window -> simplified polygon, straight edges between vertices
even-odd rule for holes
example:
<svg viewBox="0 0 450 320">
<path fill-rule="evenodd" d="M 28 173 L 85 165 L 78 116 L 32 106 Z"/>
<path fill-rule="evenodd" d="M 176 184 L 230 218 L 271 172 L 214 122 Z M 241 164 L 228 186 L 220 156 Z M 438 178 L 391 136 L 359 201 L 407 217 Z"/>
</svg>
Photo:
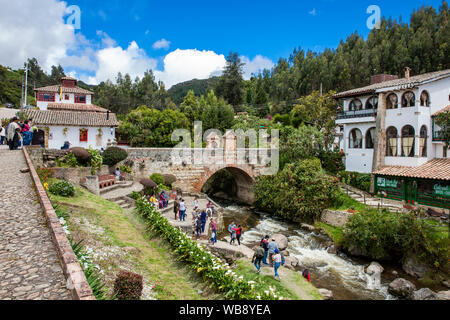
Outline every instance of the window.
<svg viewBox="0 0 450 320">
<path fill-rule="evenodd" d="M 420 150 L 419 148 L 420 156 L 423 157 L 427 157 L 427 142 L 428 136 L 427 127 L 423 125 L 420 131 Z"/>
<path fill-rule="evenodd" d="M 402 98 L 402 107 L 405 108 L 410 107 L 414 107 L 415 105 L 415 94 L 411 91 L 409 91 L 405 93 Z"/>
<path fill-rule="evenodd" d="M 408 125 L 402 129 L 402 157 L 414 157 L 415 155 L 415 131 L 413 127 Z"/>
<path fill-rule="evenodd" d="M 431 106 L 430 105 L 430 100 L 428 92 L 424 90 L 421 95 L 420 98 L 420 106 L 427 107 Z"/>
<path fill-rule="evenodd" d="M 391 157 L 396 157 L 398 153 L 397 154 L 398 148 L 398 133 L 396 128 L 394 127 L 389 127 L 387 130 L 386 136 L 387 140 L 387 145 L 386 156 Z"/>
<path fill-rule="evenodd" d="M 86 129 L 80 129 L 80 142 L 88 142 L 88 130 Z"/>
<path fill-rule="evenodd" d="M 65 94 L 64 100 L 65 99 L 66 100 L 70 100 L 70 98 L 69 94 Z"/>
<path fill-rule="evenodd" d="M 374 149 L 376 133 L 376 128 L 374 127 L 370 129 L 369 129 L 366 134 L 366 149 Z"/>
<path fill-rule="evenodd" d="M 396 94 L 394 92 L 387 97 L 387 109 L 397 109 L 398 107 L 398 98 Z"/>
<path fill-rule="evenodd" d="M 75 103 L 81 103 L 85 104 L 86 102 L 86 96 L 84 95 L 75 95 Z"/>
<path fill-rule="evenodd" d="M 349 148 L 352 149 L 362 149 L 362 142 L 363 140 L 361 131 L 358 129 L 354 129 L 350 132 L 349 143 Z"/>
<path fill-rule="evenodd" d="M 55 94 L 53 93 L 39 93 L 38 99 L 40 100 L 38 101 L 54 102 L 55 100 Z"/>
<path fill-rule="evenodd" d="M 369 98 L 366 103 L 366 109 L 378 109 L 378 98 L 377 96 L 373 96 Z"/>
<path fill-rule="evenodd" d="M 356 99 L 352 100 L 349 106 L 349 110 L 352 111 L 362 110 L 362 103 L 359 99 Z"/>
</svg>

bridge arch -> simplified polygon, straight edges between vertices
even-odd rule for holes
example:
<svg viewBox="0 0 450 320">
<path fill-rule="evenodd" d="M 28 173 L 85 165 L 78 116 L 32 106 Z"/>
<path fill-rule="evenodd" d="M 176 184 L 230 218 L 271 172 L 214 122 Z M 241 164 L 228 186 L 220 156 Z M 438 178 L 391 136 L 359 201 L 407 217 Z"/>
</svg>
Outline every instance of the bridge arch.
<svg viewBox="0 0 450 320">
<path fill-rule="evenodd" d="M 255 200 L 255 196 L 253 190 L 253 186 L 255 182 L 255 176 L 253 170 L 250 166 L 245 166 L 225 165 L 227 166 L 222 166 L 210 168 L 207 168 L 204 175 L 202 177 L 194 186 L 194 187 L 197 192 L 201 192 L 205 184 L 215 175 L 221 170 L 225 170 L 229 172 L 232 176 L 235 182 L 236 186 L 236 195 L 239 201 L 248 204 L 253 204 Z"/>
</svg>

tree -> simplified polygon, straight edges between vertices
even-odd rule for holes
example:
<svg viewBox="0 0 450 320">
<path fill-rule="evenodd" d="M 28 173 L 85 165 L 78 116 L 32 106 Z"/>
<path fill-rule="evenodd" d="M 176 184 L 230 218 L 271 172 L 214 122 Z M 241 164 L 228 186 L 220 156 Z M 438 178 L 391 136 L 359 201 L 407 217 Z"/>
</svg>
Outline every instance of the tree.
<svg viewBox="0 0 450 320">
<path fill-rule="evenodd" d="M 222 99 L 218 99 L 212 90 L 207 94 L 206 100 L 202 95 L 200 105 L 201 119 L 203 123 L 203 130 L 205 131 L 209 129 L 217 129 L 223 132 L 229 129 L 233 126 L 235 113 L 233 107 L 228 104 Z"/>
<path fill-rule="evenodd" d="M 200 107 L 199 102 L 193 90 L 189 90 L 187 94 L 184 99 L 183 103 L 180 106 L 180 111 L 184 113 L 189 120 L 191 124 L 192 127 L 194 122 L 194 121 L 198 121 L 201 120 Z"/>
<path fill-rule="evenodd" d="M 170 109 L 166 109 L 162 111 L 152 108 L 147 108 L 146 106 L 142 106 L 129 113 L 124 121 L 120 125 L 118 131 L 124 138 L 128 140 L 133 147 L 174 147 L 178 142 L 171 141 L 172 133 L 177 129 L 189 129 L 189 121 L 184 114 L 178 111 Z"/>
<path fill-rule="evenodd" d="M 227 58 L 227 62 L 222 76 L 220 77 L 219 82 L 216 88 L 216 93 L 218 96 L 223 98 L 234 107 L 236 108 L 243 103 L 244 96 L 243 73 L 243 69 L 244 63 L 242 63 L 237 53 L 230 52 L 229 56 Z"/>
<path fill-rule="evenodd" d="M 439 139 L 440 139 L 444 142 L 447 149 L 450 147 L 450 112 L 446 112 L 444 113 L 440 113 L 435 119 L 435 123 L 440 127 L 439 134 Z"/>
<path fill-rule="evenodd" d="M 61 79 L 66 76 L 64 70 L 61 65 L 56 66 L 52 66 L 51 70 L 50 79 L 51 80 L 53 84 L 57 84 L 61 83 Z"/>
</svg>

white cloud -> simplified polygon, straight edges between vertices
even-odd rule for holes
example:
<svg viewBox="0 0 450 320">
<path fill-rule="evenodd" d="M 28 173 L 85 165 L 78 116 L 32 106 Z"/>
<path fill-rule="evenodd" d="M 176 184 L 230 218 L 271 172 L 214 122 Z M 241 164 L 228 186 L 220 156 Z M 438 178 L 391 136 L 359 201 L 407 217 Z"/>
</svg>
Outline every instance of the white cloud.
<svg viewBox="0 0 450 320">
<path fill-rule="evenodd" d="M 150 69 L 155 69 L 157 65 L 157 60 L 148 57 L 143 49 L 140 49 L 136 42 L 134 41 L 130 43 L 130 44 L 126 50 L 125 50 L 119 46 L 102 49 L 97 52 L 96 57 L 98 65 L 95 75 L 95 77 L 90 77 L 85 80 L 92 84 L 98 83 L 109 79 L 113 81 L 119 72 L 123 74 L 128 73 L 132 79 L 143 76 L 144 72 Z"/>
<path fill-rule="evenodd" d="M 29 58 L 36 57 L 44 69 L 48 71 L 52 65 L 57 65 L 60 60 L 66 56 L 66 52 L 75 42 L 74 30 L 72 26 L 66 25 L 63 18 L 66 10 L 66 3 L 55 0 L 17 0 L 13 1 L 7 0 L 0 0 L 0 44 L 0 63 L 14 68 L 23 67 L 23 63 Z"/>
<path fill-rule="evenodd" d="M 151 46 L 156 50 L 164 48 L 166 50 L 168 50 L 170 46 L 171 42 L 163 38 L 163 39 L 157 41 Z"/>
<path fill-rule="evenodd" d="M 311 11 L 307 13 L 313 16 L 316 16 L 317 14 L 316 8 L 313 8 L 312 11 Z"/>
<path fill-rule="evenodd" d="M 207 50 L 200 51 L 196 49 L 189 49 L 185 50 L 177 49 L 166 56 L 164 60 L 164 71 L 155 71 L 155 76 L 161 80 L 166 84 L 166 89 L 178 83 L 194 79 L 207 79 L 213 74 L 222 71 L 225 66 L 226 62 L 224 55 L 217 54 L 213 51 L 205 51 Z"/>
<path fill-rule="evenodd" d="M 251 78 L 252 74 L 257 74 L 265 69 L 271 69 L 274 67 L 274 63 L 268 58 L 260 55 L 256 55 L 253 60 L 251 60 L 247 57 L 246 56 L 242 56 L 240 57 L 243 63 L 245 63 L 243 70 L 244 72 L 243 77 L 245 80 L 249 80 Z"/>
</svg>

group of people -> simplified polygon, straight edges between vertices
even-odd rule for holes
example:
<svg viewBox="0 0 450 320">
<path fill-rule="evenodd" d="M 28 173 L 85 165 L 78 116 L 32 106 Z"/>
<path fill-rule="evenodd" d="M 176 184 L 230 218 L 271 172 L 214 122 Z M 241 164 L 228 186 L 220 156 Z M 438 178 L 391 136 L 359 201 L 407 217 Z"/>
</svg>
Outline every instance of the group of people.
<svg viewBox="0 0 450 320">
<path fill-rule="evenodd" d="M 229 224 L 228 229 L 229 234 L 230 232 L 230 239 L 231 237 L 230 244 L 231 245 L 235 245 L 235 241 L 237 240 L 238 242 L 238 246 L 242 245 L 241 244 L 240 239 L 241 241 L 242 234 L 242 230 L 243 230 L 241 225 L 235 225 L 237 224 L 233 221 Z"/>
<path fill-rule="evenodd" d="M 152 205 L 156 208 L 163 209 L 163 208 L 167 208 L 169 203 L 169 198 L 166 194 L 164 190 L 157 196 L 154 194 L 150 195 L 147 195 L 147 199 L 150 203 Z M 119 169 L 117 168 L 115 172 L 116 180 L 119 181 L 121 180 L 121 173 Z"/>
<path fill-rule="evenodd" d="M 199 205 L 199 198 L 195 196 L 194 201 L 194 207 L 192 213 L 193 236 L 200 238 L 201 235 L 205 233 L 205 231 L 208 219 L 211 219 L 210 226 L 211 234 L 210 243 L 214 245 L 217 241 L 217 223 L 213 217 L 214 211 L 214 206 L 210 200 L 204 210 L 200 210 Z M 174 204 L 174 216 L 175 220 L 182 222 L 186 221 L 186 215 L 187 207 L 184 199 L 182 198 L 179 200 L 177 199 Z"/>
<path fill-rule="evenodd" d="M 270 238 L 267 234 L 260 242 L 260 246 L 256 248 L 254 254 L 252 261 L 256 268 L 258 273 L 260 273 L 262 264 L 266 266 L 270 266 L 274 268 L 274 278 L 280 280 L 281 280 L 277 270 L 281 267 L 280 266 L 285 264 L 284 254 L 279 249 L 277 242 L 274 238 L 270 239 Z M 267 262 L 267 258 L 269 258 L 269 262 Z"/>
<path fill-rule="evenodd" d="M 32 127 L 31 121 L 28 120 L 24 121 L 20 121 L 17 117 L 13 117 L 10 122 L 5 129 L 2 125 L 0 128 L 0 145 L 8 144 L 10 150 L 17 150 L 23 146 L 27 146 L 31 145 L 33 138 L 33 132 L 38 129 Z"/>
</svg>

